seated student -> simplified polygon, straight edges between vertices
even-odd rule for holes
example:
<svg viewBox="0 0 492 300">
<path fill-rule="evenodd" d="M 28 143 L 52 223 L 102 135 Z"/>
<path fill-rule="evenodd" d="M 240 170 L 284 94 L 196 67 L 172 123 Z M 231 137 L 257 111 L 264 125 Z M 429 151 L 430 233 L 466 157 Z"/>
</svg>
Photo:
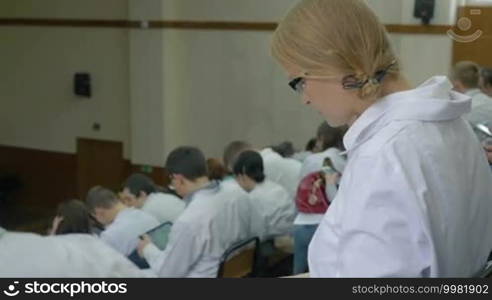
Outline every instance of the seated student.
<svg viewBox="0 0 492 300">
<path fill-rule="evenodd" d="M 102 187 L 96 186 L 91 189 L 88 193 L 86 201 L 89 211 L 96 219 L 99 222 L 105 226 L 105 230 L 101 233 L 100 238 L 106 242 L 119 252 L 128 257 L 136 248 L 138 244 L 139 236 L 156 227 L 160 224 L 154 217 L 138 209 L 128 207 L 121 202 L 112 191 Z"/>
<path fill-rule="evenodd" d="M 308 247 L 318 227 L 322 220 L 330 202 L 335 198 L 336 192 L 336 184 L 338 180 L 336 176 L 330 176 L 330 178 L 320 179 L 330 184 L 325 186 L 329 188 L 317 196 L 327 200 L 326 207 L 318 209 L 313 208 L 307 209 L 301 208 L 303 197 L 314 197 L 311 194 L 307 195 L 306 192 L 312 191 L 315 178 L 315 173 L 321 171 L 327 158 L 330 159 L 336 172 L 342 173 L 346 164 L 345 160 L 341 154 L 342 142 L 344 130 L 339 128 L 334 128 L 323 122 L 318 128 L 316 141 L 317 147 L 321 152 L 311 155 L 304 160 L 300 173 L 300 184 L 298 188 L 298 193 L 296 197 L 296 201 L 298 213 L 294 221 L 294 274 L 300 274 L 308 271 L 308 262 L 307 258 L 308 252 Z"/>
<path fill-rule="evenodd" d="M 164 251 L 160 251 L 150 240 L 147 235 L 140 243 L 138 248 L 139 252 L 147 261 L 153 270 L 160 277 L 216 277 L 220 260 L 225 251 L 236 243 L 250 238 L 249 227 L 249 220 L 243 219 L 239 212 L 231 203 L 230 198 L 237 196 L 227 190 L 222 189 L 217 182 L 210 182 L 207 176 L 207 168 L 205 158 L 200 150 L 192 147 L 180 147 L 170 153 L 166 162 L 166 168 L 171 175 L 172 185 L 180 196 L 184 197 L 187 207 L 174 223 L 169 236 L 169 241 Z M 247 199 L 241 199 L 246 203 Z"/>
<path fill-rule="evenodd" d="M 296 153 L 293 156 L 293 158 L 303 163 L 306 158 L 312 154 L 316 153 L 317 152 L 315 148 L 316 146 L 316 138 L 313 138 L 309 140 L 305 147 L 304 151 Z"/>
<path fill-rule="evenodd" d="M 490 97 L 492 97 L 492 69 L 490 68 L 485 68 L 485 67 L 481 69 L 480 75 L 480 87 L 483 93 Z"/>
<path fill-rule="evenodd" d="M 92 229 L 90 215 L 85 205 L 82 201 L 78 200 L 70 200 L 60 204 L 57 209 L 57 213 L 53 221 L 52 227 L 49 234 L 52 235 L 59 235 L 76 233 L 81 234 L 92 234 Z"/>
<path fill-rule="evenodd" d="M 208 176 L 210 180 L 214 180 L 221 181 L 225 179 L 223 178 L 226 178 L 228 174 L 227 170 L 224 165 L 220 162 L 220 160 L 213 158 L 211 158 L 207 159 Z"/>
<path fill-rule="evenodd" d="M 239 214 L 242 218 L 247 219 L 250 225 L 250 230 L 251 236 L 255 236 L 261 238 L 264 232 L 264 225 L 262 217 L 256 206 L 253 205 L 249 196 L 238 183 L 234 178 L 233 173 L 234 165 L 241 153 L 248 150 L 253 150 L 253 147 L 249 143 L 241 141 L 233 141 L 225 147 L 223 155 L 224 166 L 228 175 L 224 177 L 220 183 L 221 189 L 227 191 L 236 196 L 231 198 L 231 204 L 236 206 L 239 211 Z M 247 199 L 247 202 L 242 200 Z"/>
<path fill-rule="evenodd" d="M 260 238 L 265 239 L 277 236 L 289 234 L 292 228 L 294 216 L 294 205 L 286 190 L 281 186 L 269 180 L 265 180 L 263 161 L 260 154 L 254 151 L 246 151 L 241 153 L 236 162 L 234 168 L 234 173 L 239 184 L 249 195 L 251 202 L 261 214 L 264 231 Z"/>
<path fill-rule="evenodd" d="M 295 153 L 294 147 L 292 143 L 293 142 L 286 141 L 272 147 L 270 148 L 284 158 L 292 158 Z"/>
<path fill-rule="evenodd" d="M 142 174 L 133 174 L 125 181 L 121 195 L 121 200 L 128 206 L 140 209 L 157 219 L 160 223 L 169 222 L 174 222 L 183 211 L 185 207 L 185 203 L 180 199 L 174 195 L 158 192 L 152 179 Z"/>
<path fill-rule="evenodd" d="M 9 232 L 0 227 L 0 278 L 100 278 L 117 277 L 121 278 L 136 277 L 148 277 L 151 273 L 145 273 L 141 271 L 127 259 L 96 237 L 85 234 L 70 234 L 44 237 L 36 234 Z"/>
<path fill-rule="evenodd" d="M 301 166 L 300 162 L 291 158 L 284 158 L 271 148 L 265 148 L 259 152 L 263 159 L 266 177 L 270 180 L 280 185 L 285 188 L 293 200 L 295 195 L 297 186 L 299 182 L 299 173 Z M 231 172 L 233 168 L 236 159 L 243 151 L 250 150 L 255 150 L 251 144 L 243 141 L 235 141 L 228 145 L 224 153 L 224 162 L 227 169 Z"/>
<path fill-rule="evenodd" d="M 476 134 L 480 141 L 484 141 L 488 136 L 476 128 L 479 123 L 489 127 L 492 126 L 492 99 L 480 90 L 480 67 L 472 62 L 464 61 L 456 64 L 452 71 L 450 78 L 451 78 L 455 90 L 472 98 L 472 111 L 464 116 L 467 121 L 471 124 Z"/>
<path fill-rule="evenodd" d="M 270 180 L 277 183 L 286 189 L 289 195 L 293 202 L 295 195 L 297 186 L 299 182 L 299 174 L 301 167 L 301 163 L 295 159 L 289 158 L 284 158 L 280 155 L 270 148 L 266 148 L 260 151 L 264 164 L 266 178 Z"/>
<path fill-rule="evenodd" d="M 326 158 L 330 158 L 335 168 L 338 172 L 343 173 L 346 163 L 346 159 L 341 155 L 343 147 L 343 136 L 345 132 L 344 128 L 334 128 L 330 126 L 325 122 L 324 122 L 317 128 L 316 147 L 320 151 L 311 155 L 306 158 L 303 163 L 298 177 L 302 180 L 303 178 L 311 173 L 321 170 L 323 163 Z"/>
</svg>

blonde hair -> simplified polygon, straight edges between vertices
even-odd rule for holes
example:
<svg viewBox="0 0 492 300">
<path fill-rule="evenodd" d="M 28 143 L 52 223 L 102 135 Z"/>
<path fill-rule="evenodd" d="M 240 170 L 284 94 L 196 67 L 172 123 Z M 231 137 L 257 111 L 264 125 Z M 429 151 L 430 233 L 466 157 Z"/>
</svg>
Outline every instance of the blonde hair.
<svg viewBox="0 0 492 300">
<path fill-rule="evenodd" d="M 480 79 L 480 66 L 474 62 L 468 61 L 461 61 L 456 64 L 452 70 L 451 79 L 461 82 L 465 88 L 471 89 L 472 88 L 478 88 Z"/>
<path fill-rule="evenodd" d="M 386 30 L 374 13 L 362 0 L 303 0 L 294 7 L 279 25 L 274 34 L 272 45 L 272 54 L 282 65 L 299 67 L 301 71 L 313 76 L 333 76 L 339 74 L 351 75 L 359 82 L 364 83 L 359 92 L 359 97 L 364 98 L 377 95 L 380 90 L 380 81 L 374 80 L 378 72 L 388 69 L 388 76 L 397 76 L 399 72 L 399 65 L 390 44 Z"/>
</svg>

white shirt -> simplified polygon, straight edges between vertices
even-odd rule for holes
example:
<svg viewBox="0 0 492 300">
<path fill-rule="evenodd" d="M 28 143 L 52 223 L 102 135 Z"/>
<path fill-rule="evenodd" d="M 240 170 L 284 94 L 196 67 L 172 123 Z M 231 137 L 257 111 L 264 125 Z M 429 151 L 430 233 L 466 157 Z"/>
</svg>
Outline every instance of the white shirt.
<svg viewBox="0 0 492 300">
<path fill-rule="evenodd" d="M 301 151 L 303 152 L 298 152 L 293 155 L 292 158 L 299 161 L 299 162 L 303 163 L 307 157 L 308 157 L 314 153 L 310 151 Z"/>
<path fill-rule="evenodd" d="M 292 228 L 295 208 L 287 191 L 280 185 L 269 180 L 265 180 L 263 183 L 257 184 L 255 188 L 249 193 L 249 196 L 253 205 L 261 215 L 262 223 L 265 224 L 261 236 L 264 239 L 271 237 L 289 234 Z"/>
<path fill-rule="evenodd" d="M 308 175 L 315 172 L 321 171 L 325 159 L 330 158 L 333 163 L 333 165 L 338 172 L 343 173 L 344 169 L 346 165 L 346 159 L 342 156 L 342 152 L 338 149 L 334 148 L 330 148 L 322 152 L 313 154 L 307 157 L 303 163 L 300 172 L 299 177 L 299 181 Z"/>
<path fill-rule="evenodd" d="M 365 111 L 349 130 L 343 141 L 348 151 L 348 160 L 337 196 L 318 228 L 309 247 L 309 266 L 312 277 L 469 277 L 483 267 L 492 248 L 492 176 L 483 151 L 473 132 L 461 116 L 470 111 L 469 97 L 451 91 L 452 85 L 445 77 L 434 77 L 415 90 L 397 93 L 385 97 Z"/>
<path fill-rule="evenodd" d="M 100 278 L 117 277 L 121 278 L 136 277 L 148 277 L 148 274 L 141 271 L 127 259 L 97 238 L 90 235 L 76 234 L 43 237 L 37 234 L 25 233 L 6 232 L 0 239 L 0 277 L 19 278 Z"/>
<path fill-rule="evenodd" d="M 301 169 L 302 164 L 298 161 L 294 159 L 288 158 L 284 158 L 270 148 L 266 148 L 260 152 L 264 163 L 264 170 L 266 178 L 272 181 L 277 183 L 286 189 L 290 196 L 293 202 L 296 194 L 299 181 L 299 173 Z"/>
<path fill-rule="evenodd" d="M 482 124 L 486 126 L 492 127 L 492 99 L 478 89 L 472 89 L 465 93 L 467 96 L 472 97 L 472 108 L 471 112 L 465 115 L 465 119 L 471 123 L 473 127 L 478 124 Z M 481 141 L 482 141 L 489 136 L 486 135 L 474 127 L 474 130 L 476 134 Z"/>
<path fill-rule="evenodd" d="M 300 173 L 299 182 L 308 175 L 312 173 L 322 171 L 324 161 L 326 158 L 330 158 L 335 168 L 338 172 L 343 173 L 344 169 L 346 165 L 346 159 L 342 156 L 342 152 L 335 148 L 330 148 L 322 152 L 313 154 L 306 158 L 302 166 Z M 294 223 L 296 225 L 318 225 L 322 220 L 325 214 L 308 214 L 299 212 L 296 217 Z M 330 202 L 334 199 L 329 195 Z"/>
<path fill-rule="evenodd" d="M 101 233 L 100 238 L 106 242 L 119 252 L 128 257 L 137 247 L 139 240 L 139 236 L 161 224 L 152 216 L 140 210 L 133 208 L 126 208 L 119 213 L 111 224 L 107 226 L 105 230 Z"/>
<path fill-rule="evenodd" d="M 253 201 L 250 196 L 237 182 L 232 176 L 231 176 L 224 179 L 220 184 L 222 189 L 235 196 L 229 198 L 230 205 L 236 207 L 237 213 L 241 219 L 241 223 L 249 223 L 249 237 L 257 237 L 262 239 L 265 232 L 266 225 L 265 220 L 258 206 L 254 205 Z"/>
<path fill-rule="evenodd" d="M 232 205 L 230 199 L 238 195 L 219 187 L 211 189 L 207 188 L 196 193 L 182 215 L 177 219 L 172 228 L 168 244 L 165 250 L 161 251 L 151 244 L 144 248 L 144 256 L 155 273 L 160 277 L 168 277 L 179 278 L 183 277 L 206 278 L 216 277 L 220 260 L 226 250 L 234 244 L 249 238 L 249 219 L 245 219 L 240 215 L 236 205 Z M 243 203 L 247 203 L 248 199 L 242 198 Z"/>
<path fill-rule="evenodd" d="M 174 195 L 162 193 L 151 193 L 146 200 L 141 210 L 145 212 L 157 219 L 161 224 L 167 222 L 174 222 L 185 209 L 185 205 L 184 201 Z"/>
</svg>

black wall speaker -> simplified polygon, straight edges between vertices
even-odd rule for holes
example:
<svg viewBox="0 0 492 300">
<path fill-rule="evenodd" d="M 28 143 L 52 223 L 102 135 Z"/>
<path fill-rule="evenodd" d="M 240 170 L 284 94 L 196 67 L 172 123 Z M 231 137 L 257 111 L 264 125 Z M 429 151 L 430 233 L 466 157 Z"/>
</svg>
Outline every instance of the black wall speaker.
<svg viewBox="0 0 492 300">
<path fill-rule="evenodd" d="M 414 15 L 417 19 L 418 18 L 422 19 L 423 24 L 428 25 L 433 17 L 434 17 L 435 4 L 435 0 L 415 0 L 415 4 Z"/>
<path fill-rule="evenodd" d="M 89 73 L 76 73 L 74 77 L 74 94 L 78 96 L 90 98 L 91 96 L 91 78 Z"/>
</svg>

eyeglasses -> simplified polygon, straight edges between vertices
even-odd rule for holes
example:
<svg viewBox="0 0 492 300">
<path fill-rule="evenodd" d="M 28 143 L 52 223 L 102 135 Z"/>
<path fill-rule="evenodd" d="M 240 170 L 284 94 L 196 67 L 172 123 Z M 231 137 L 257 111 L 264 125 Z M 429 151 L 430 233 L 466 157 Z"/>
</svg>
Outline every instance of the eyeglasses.
<svg viewBox="0 0 492 300">
<path fill-rule="evenodd" d="M 380 83 L 385 78 L 389 71 L 397 63 L 394 60 L 389 66 L 384 69 L 377 72 L 376 73 L 373 78 L 368 79 L 364 81 L 358 80 L 354 74 L 345 76 L 341 79 L 341 83 L 344 89 L 348 90 L 361 89 L 364 85 L 370 81 L 374 81 Z M 296 92 L 300 94 L 303 94 L 305 87 L 307 78 L 314 79 L 336 79 L 338 76 L 315 76 L 309 75 L 306 73 L 302 76 L 296 77 L 289 82 L 289 86 Z"/>
<path fill-rule="evenodd" d="M 335 79 L 335 76 L 312 76 L 307 75 L 303 76 L 297 77 L 291 80 L 288 84 L 293 90 L 299 94 L 303 94 L 306 82 L 306 79 Z M 344 77 L 341 81 L 343 88 L 348 90 L 361 88 L 367 82 L 360 81 L 355 78 L 355 75 L 349 75 Z"/>
</svg>

